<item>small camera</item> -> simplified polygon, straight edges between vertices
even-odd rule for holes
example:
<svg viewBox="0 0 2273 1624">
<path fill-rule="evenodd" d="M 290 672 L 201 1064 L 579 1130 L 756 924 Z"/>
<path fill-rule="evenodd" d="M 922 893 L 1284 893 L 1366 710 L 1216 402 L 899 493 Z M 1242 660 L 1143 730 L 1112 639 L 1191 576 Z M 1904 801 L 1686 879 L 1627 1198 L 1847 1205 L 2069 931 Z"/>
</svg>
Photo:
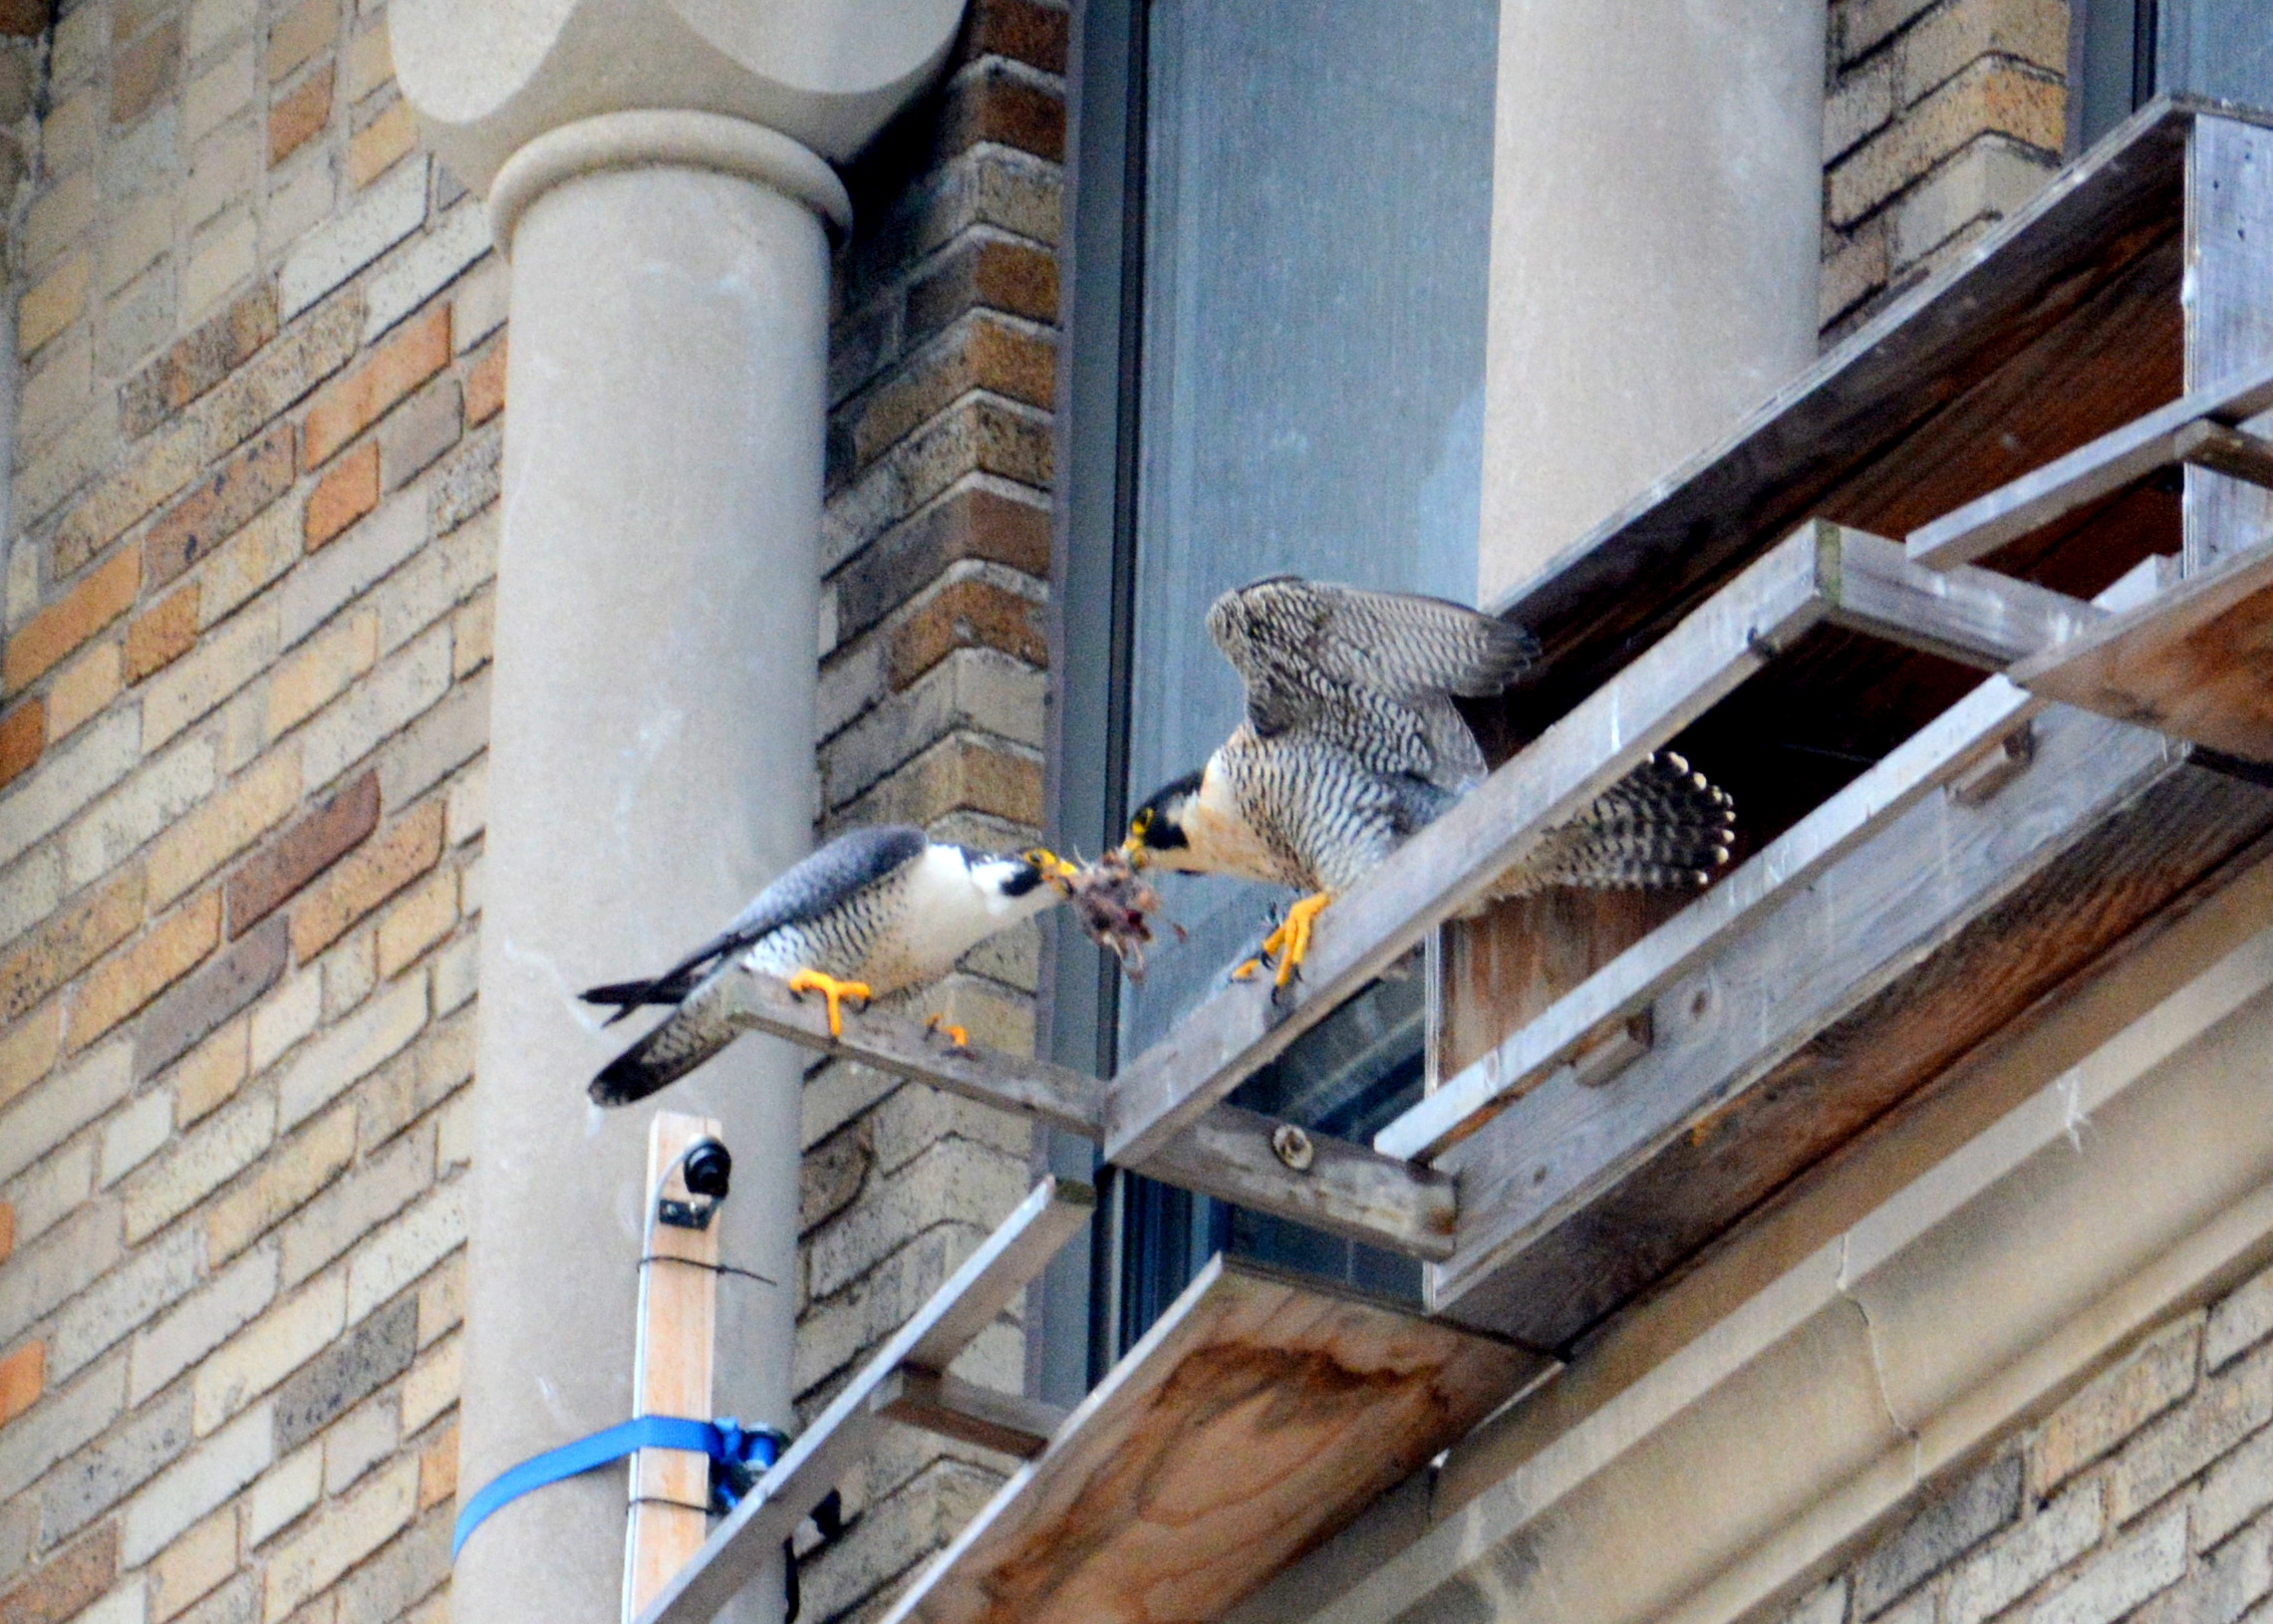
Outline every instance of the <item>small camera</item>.
<svg viewBox="0 0 2273 1624">
<path fill-rule="evenodd" d="M 714 1140 L 705 1139 L 690 1147 L 684 1159 L 683 1174 L 690 1195 L 722 1201 L 729 1193 L 733 1159 L 725 1146 Z"/>
</svg>

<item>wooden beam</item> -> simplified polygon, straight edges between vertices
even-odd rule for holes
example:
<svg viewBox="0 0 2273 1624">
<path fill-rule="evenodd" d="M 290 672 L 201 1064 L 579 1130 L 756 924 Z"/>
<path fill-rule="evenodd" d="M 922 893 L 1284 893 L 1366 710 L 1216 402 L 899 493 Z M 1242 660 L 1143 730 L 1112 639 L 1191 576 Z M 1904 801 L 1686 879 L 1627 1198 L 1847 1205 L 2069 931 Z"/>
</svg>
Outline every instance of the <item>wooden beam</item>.
<svg viewBox="0 0 2273 1624">
<path fill-rule="evenodd" d="M 1458 1204 L 1452 1179 L 1353 1143 L 1303 1132 L 1291 1164 L 1275 1146 L 1275 1138 L 1291 1125 L 1227 1104 L 1219 1104 L 1142 1166 L 1144 1175 L 1243 1207 L 1269 1211 L 1310 1226 L 1425 1259 L 1440 1260 L 1452 1254 Z"/>
<path fill-rule="evenodd" d="M 1052 1406 L 945 1375 L 909 1368 L 899 1371 L 879 1392 L 878 1415 L 901 1424 L 1028 1460 L 1040 1454 L 1063 1422 L 1067 1413 Z"/>
<path fill-rule="evenodd" d="M 857 1461 L 889 1408 L 904 1392 L 895 1378 L 910 1365 L 936 1375 L 1033 1279 L 1065 1240 L 1092 1216 L 1095 1194 L 1086 1186 L 1046 1177 L 911 1319 L 882 1347 L 722 1521 L 639 1618 L 638 1624 L 706 1624 L 732 1598 Z"/>
<path fill-rule="evenodd" d="M 1318 1160 L 1306 1171 L 1287 1167 L 1268 1149 L 1277 1122 L 1225 1106 L 1131 1171 L 1413 1256 L 1431 1259 L 1449 1254 L 1453 1193 L 1447 1181 L 1348 1142 L 1312 1134 Z M 732 990 L 732 1019 L 742 1025 L 1095 1140 L 1102 1138 L 1103 1083 L 1068 1068 L 995 1051 L 959 1050 L 913 1021 L 879 1012 L 863 1012 L 845 1020 L 841 1036 L 831 1037 L 821 1003 L 800 1000 L 773 977 L 744 974 Z"/>
<path fill-rule="evenodd" d="M 651 1120 L 635 1365 L 633 1415 L 710 1418 L 719 1230 L 714 1222 L 692 1229 L 659 1221 L 662 1201 L 691 1202 L 680 1164 L 689 1147 L 720 1136 L 719 1124 L 710 1119 L 663 1110 Z M 701 1452 L 643 1448 L 632 1458 L 622 1617 L 629 1623 L 700 1548 L 708 1531 L 710 1460 Z"/>
<path fill-rule="evenodd" d="M 2208 114 L 2194 121 L 2186 150 L 2184 246 L 2184 375 L 2189 392 L 2273 364 L 2273 130 Z M 2235 552 L 2251 549 L 2273 531 L 2273 493 L 2208 462 L 2188 468 L 2183 479 L 2184 572 L 2198 574 Z M 2244 412 L 2220 419 L 2238 427 L 2252 414 Z M 2250 423 L 2261 434 L 2273 431 L 2273 422 Z"/>
<path fill-rule="evenodd" d="M 1937 573 L 1912 565 L 1890 541 L 1817 520 L 1788 538 L 1402 849 L 1323 914 L 1300 979 L 1277 1002 L 1270 987 L 1237 985 L 1222 991 L 1123 1071 L 1106 1091 L 1105 1157 L 1128 1166 L 1144 1161 L 1380 972 L 1426 932 L 1477 900 L 1556 826 L 1567 821 L 1811 627 L 1834 623 L 1992 669 L 2074 634 L 2099 618 L 2092 605 L 1981 570 Z"/>
<path fill-rule="evenodd" d="M 1817 529 L 1811 525 L 1779 545 L 1453 808 L 1403 846 L 1360 885 L 1322 913 L 1302 974 L 1278 1002 L 1264 980 L 1226 987 L 1179 1024 L 1176 1032 L 1136 1058 L 1107 1089 L 1105 1155 L 1124 1166 L 1149 1160 L 1242 1082 L 1380 973 L 1428 930 L 1480 898 L 1552 829 L 1571 817 L 1765 664 L 1782 645 L 1823 620 L 1829 604 L 1820 590 Z"/>
<path fill-rule="evenodd" d="M 1967 774 L 2041 708 L 2042 701 L 2001 678 L 1991 677 L 1680 913 L 1377 1133 L 1373 1148 L 1390 1157 L 1430 1160 L 1476 1131 L 1494 1115 L 1553 1076 L 1576 1086 L 1606 1082 L 1604 1058 L 1578 1052 L 1594 1035 L 1645 1014 L 1663 990 L 1707 960 L 1875 830 L 1932 791 Z M 2120 609 L 2151 599 L 2158 579 L 2157 561 L 2148 560 L 2088 606 L 2061 599 L 2060 620 L 2107 622 Z M 1960 569 L 1930 578 L 1956 582 L 1982 573 Z M 1929 573 L 1904 563 L 1902 575 Z M 1641 1057 L 1628 1047 L 1625 1061 Z"/>
<path fill-rule="evenodd" d="M 1039 1458 L 1018 1471 L 892 1605 L 884 1624 L 1100 1624 L 1100 1620 L 1218 1620 L 1264 1582 L 1555 1367 L 1536 1352 L 1218 1255 L 1075 1411 Z"/>
<path fill-rule="evenodd" d="M 2142 416 L 1909 533 L 1903 546 L 1910 562 L 1941 571 L 1968 564 L 2160 468 L 2193 459 L 2213 457 L 2229 447 L 2196 426 L 2231 427 L 2273 406 L 2273 363 L 2246 369 Z"/>
<path fill-rule="evenodd" d="M 1586 1222 L 1596 1204 L 1683 1135 L 1701 1131 L 1783 1061 L 1929 959 L 2176 770 L 2183 755 L 2158 735 L 2076 711 L 2055 709 L 2038 716 L 2035 763 L 1984 804 L 1966 806 L 1949 796 L 1912 795 L 1905 811 L 1876 823 L 1804 886 L 1787 886 L 1654 998 L 1655 1043 L 1607 1088 L 1581 1089 L 1552 1076 L 1439 1159 L 1463 1181 L 1462 1234 L 1454 1260 L 1429 1271 L 1431 1306 L 1474 1322 L 1501 1324 L 1491 1310 L 1459 1305 L 1530 1250 Z M 1750 1175 L 1752 1159 L 1785 1157 L 1787 1146 L 1762 1142 L 1730 1155 L 1732 1170 Z M 1995 1009 L 2001 983 L 1993 975 L 1972 984 L 1970 1008 Z M 2001 683 L 1978 700 L 1980 721 L 2013 700 Z M 1531 1330 L 1567 1309 L 1577 1323 L 1580 1310 L 1541 1301 Z M 1898 768 L 1880 781 L 1882 790 L 1916 782 Z M 1835 822 L 1816 832 L 1837 839 Z"/>
<path fill-rule="evenodd" d="M 2164 732 L 2260 763 L 2273 763 L 2273 543 L 2249 552 L 2227 555 L 2130 613 L 2111 619 L 2083 638 L 2013 667 L 2013 678 L 2034 693 Z"/>
</svg>

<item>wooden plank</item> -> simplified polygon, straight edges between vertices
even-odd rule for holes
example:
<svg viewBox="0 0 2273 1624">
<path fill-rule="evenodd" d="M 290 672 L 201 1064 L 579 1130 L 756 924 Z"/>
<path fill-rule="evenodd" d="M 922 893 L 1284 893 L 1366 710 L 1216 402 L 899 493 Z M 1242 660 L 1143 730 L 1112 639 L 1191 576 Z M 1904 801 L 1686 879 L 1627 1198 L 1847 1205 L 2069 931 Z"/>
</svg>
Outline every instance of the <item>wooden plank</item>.
<svg viewBox="0 0 2273 1624">
<path fill-rule="evenodd" d="M 2273 544 L 2224 558 L 2128 614 L 2111 619 L 2085 637 L 2013 668 L 2013 678 L 2032 692 L 2263 763 L 2273 763 Z"/>
<path fill-rule="evenodd" d="M 2212 387 L 2194 392 L 1909 533 L 1904 545 L 1909 561 L 1938 570 L 1969 563 L 2199 450 L 2206 436 L 2187 432 L 2198 424 L 2236 425 L 2273 406 L 2273 363 L 2248 369 Z"/>
<path fill-rule="evenodd" d="M 1429 1271 L 1431 1306 L 1449 1309 L 1549 1233 L 1584 1220 L 1590 1208 L 1674 1140 L 1696 1127 L 1817 1036 L 1927 960 L 2176 768 L 2179 754 L 2158 735 L 2073 710 L 2049 710 L 2037 718 L 2035 763 L 1984 805 L 1965 806 L 1948 796 L 1920 796 L 1801 887 L 1788 887 L 1735 938 L 1653 999 L 1654 1046 L 1607 1088 L 1581 1089 L 1552 1077 L 1438 1161 L 1464 1182 L 1460 1244 L 1453 1260 Z"/>
<path fill-rule="evenodd" d="M 1462 1296 L 1456 1317 L 1548 1346 L 1566 1345 L 1685 1266 L 1766 1202 L 1939 1080 L 1973 1050 L 2023 1032 L 2035 1012 L 2072 996 L 2081 981 L 2185 915 L 2197 903 L 2261 864 L 2272 845 L 2273 796 L 2257 785 L 2191 764 L 2176 768 L 1918 965 L 1744 1089 L 1694 1114 L 1657 1152 L 1560 1225 L 1549 1228 Z"/>
<path fill-rule="evenodd" d="M 1552 1367 L 1537 1354 L 1362 1299 L 1332 1293 L 1218 1256 L 1076 1411 L 1042 1456 L 1016 1474 L 888 1613 L 887 1624 L 1209 1624 Z"/>
<path fill-rule="evenodd" d="M 1271 1211 L 1309 1226 L 1426 1259 L 1450 1257 L 1458 1209 L 1456 1188 L 1449 1178 L 1314 1132 L 1302 1135 L 1309 1156 L 1298 1169 L 1290 1168 L 1274 1148 L 1274 1136 L 1288 1126 L 1267 1116 L 1222 1103 L 1142 1166 L 1144 1175 L 1247 1208 Z M 1288 1198 L 1288 1191 L 1315 1196 L 1307 1208 Z"/>
<path fill-rule="evenodd" d="M 1068 1413 L 1046 1404 L 941 1374 L 903 1368 L 879 1393 L 878 1414 L 894 1422 L 1025 1459 L 1039 1456 Z"/>
<path fill-rule="evenodd" d="M 2204 116 L 2191 130 L 2186 160 L 2184 362 L 2189 391 L 2273 362 L 2273 131 L 2225 117 Z M 2184 476 L 2184 568 L 2195 574 L 2234 552 L 2252 549 L 2273 533 L 2273 493 L 2206 466 L 2194 466 Z M 2250 424 L 2260 433 L 2273 432 L 2273 418 Z"/>
<path fill-rule="evenodd" d="M 719 1229 L 714 1222 L 698 1230 L 659 1222 L 662 1200 L 690 1200 L 680 1162 L 690 1147 L 722 1131 L 712 1119 L 663 1110 L 651 1120 L 635 1362 L 633 1415 L 709 1419 L 711 1408 Z M 628 1624 L 699 1549 L 709 1529 L 710 1460 L 702 1452 L 644 1449 L 632 1461 L 622 1616 Z"/>
<path fill-rule="evenodd" d="M 1053 1254 L 1094 1213 L 1095 1193 L 1085 1185 L 1046 1177 L 911 1319 L 882 1347 L 741 1500 L 640 1616 L 637 1624 L 706 1624 L 732 1598 L 865 1451 L 887 1405 L 900 1395 L 894 1377 L 910 1364 L 937 1374 L 1028 1284 Z"/>
<path fill-rule="evenodd" d="M 1447 1182 L 1348 1142 L 1313 1134 L 1317 1165 L 1298 1173 L 1268 1153 L 1274 1122 L 1223 1106 L 1132 1169 L 1144 1175 L 1421 1258 L 1446 1256 L 1454 1196 Z M 1101 1139 L 1103 1083 L 1067 1068 L 994 1051 L 957 1050 L 912 1020 L 868 1011 L 845 1021 L 841 1036 L 831 1037 L 821 1004 L 799 1000 L 774 978 L 745 973 L 732 988 L 732 1017 L 738 1024 L 919 1082 L 1094 1140 Z"/>
<path fill-rule="evenodd" d="M 1377 1133 L 1373 1148 L 1387 1156 L 1428 1161 L 1550 1076 L 1564 1072 L 1572 1084 L 1601 1083 L 1606 1063 L 1578 1050 L 1602 1032 L 1647 1013 L 1656 997 L 1878 827 L 1944 783 L 1956 791 L 1993 755 L 2000 764 L 1998 788 L 2033 762 L 2033 755 L 2007 763 L 2000 748 L 2042 705 L 2008 680 L 1993 677 L 1914 735 L 1669 921 L 1464 1066 L 1450 1081 Z M 2162 581 L 2164 560 L 2147 560 L 2091 605 L 2102 626 L 2154 597 Z M 1994 791 L 1986 778 L 1974 787 L 1969 804 L 1985 804 Z"/>
<path fill-rule="evenodd" d="M 2090 604 L 2013 578 L 1974 568 L 1929 569 L 1909 560 L 1902 545 L 1854 529 L 1824 524 L 1819 527 L 1823 589 L 1831 603 L 1830 622 L 1981 670 L 1994 671 L 2067 640 L 2105 617 Z M 2273 395 L 2273 374 L 2265 382 Z"/>
<path fill-rule="evenodd" d="M 1194 1012 L 1172 1034 L 1135 1059 L 1106 1090 L 1105 1156 L 1123 1165 L 1140 1164 L 1384 969 L 1436 925 L 1479 899 L 1550 830 L 1572 816 L 1774 657 L 1779 645 L 1823 620 L 1828 604 L 1820 589 L 1817 529 L 1811 525 L 1786 540 L 1447 813 L 1410 840 L 1363 882 L 1322 914 L 1302 975 L 1278 997 L 1264 978 L 1227 987 Z"/>
</svg>

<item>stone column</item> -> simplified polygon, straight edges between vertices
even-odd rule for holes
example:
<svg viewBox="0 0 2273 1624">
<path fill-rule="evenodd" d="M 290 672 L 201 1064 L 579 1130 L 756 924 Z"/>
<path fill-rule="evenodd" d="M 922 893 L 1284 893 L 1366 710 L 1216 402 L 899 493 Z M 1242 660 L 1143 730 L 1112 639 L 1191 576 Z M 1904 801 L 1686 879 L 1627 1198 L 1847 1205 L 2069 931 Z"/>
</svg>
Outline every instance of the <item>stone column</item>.
<svg viewBox="0 0 2273 1624">
<path fill-rule="evenodd" d="M 678 2 L 397 0 L 392 23 L 399 75 L 431 146 L 488 200 L 495 237 L 512 268 L 492 730 L 459 1479 L 465 1494 L 525 1458 L 625 1419 L 629 1414 L 647 1106 L 602 1114 L 583 1085 L 641 1026 L 599 1030 L 575 990 L 659 967 L 716 928 L 808 846 L 815 799 L 813 738 L 829 233 L 849 223 L 848 198 L 823 156 L 846 157 L 925 81 L 950 44 L 961 0 L 714 7 Z M 717 1411 L 790 1426 L 801 1061 L 785 1046 L 749 1037 L 657 1103 L 719 1117 L 736 1160 L 721 1239 L 720 1295 Z M 618 1613 L 625 1513 L 622 1473 L 595 1474 L 526 1495 L 483 1524 L 454 1570 L 453 1614 L 481 1624 L 604 1624 Z M 779 1618 L 782 1588 L 777 1573 L 755 1580 L 731 1616 Z"/>
<path fill-rule="evenodd" d="M 1822 200 L 1822 121 L 1827 18 L 1823 0 L 1504 0 L 1501 8 L 1479 591 L 1484 604 L 1499 603 L 1549 561 L 1685 457 L 1716 439 L 1816 359 Z"/>
</svg>

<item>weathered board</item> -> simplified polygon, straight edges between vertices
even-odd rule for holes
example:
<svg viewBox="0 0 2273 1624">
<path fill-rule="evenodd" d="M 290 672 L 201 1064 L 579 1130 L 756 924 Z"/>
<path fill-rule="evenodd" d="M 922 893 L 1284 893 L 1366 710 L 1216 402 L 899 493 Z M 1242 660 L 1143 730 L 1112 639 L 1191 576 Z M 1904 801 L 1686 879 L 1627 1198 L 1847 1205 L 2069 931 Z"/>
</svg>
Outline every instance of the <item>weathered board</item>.
<svg viewBox="0 0 2273 1624">
<path fill-rule="evenodd" d="M 2189 392 L 2273 361 L 2273 131 L 2232 118 L 2204 117 L 2189 131 L 2184 248 L 2188 296 L 2185 302 L 2185 374 Z M 2203 466 L 2186 471 L 2184 566 L 2188 574 L 2203 571 L 2225 556 L 2256 546 L 2273 531 L 2273 492 Z M 2261 433 L 2271 418 L 2250 419 Z"/>
<path fill-rule="evenodd" d="M 1451 1263 L 1430 1270 L 1432 1308 L 1541 1346 L 1562 1347 L 1678 1268 L 1753 1208 L 2119 945 L 2273 827 L 2273 791 L 2182 761 L 2185 746 L 2082 712 L 2055 708 L 2039 718 L 2036 761 L 1985 803 L 1970 807 L 1948 794 L 1919 801 L 1655 999 L 1655 1046 L 1607 1086 L 1580 1092 L 1551 1078 L 1440 1159 L 1463 1179 L 1463 1210 L 1476 1216 Z"/>
<path fill-rule="evenodd" d="M 1015 1475 L 890 1612 L 886 1624 L 1206 1624 L 1224 1612 L 1553 1366 L 1537 1353 L 1218 1256 L 1070 1418 L 1044 1454 Z"/>
<path fill-rule="evenodd" d="M 2256 762 L 2273 764 L 2273 544 L 2226 556 L 2152 600 L 2073 641 L 2013 668 L 2013 679 L 2039 695 L 2157 729 Z"/>
</svg>

